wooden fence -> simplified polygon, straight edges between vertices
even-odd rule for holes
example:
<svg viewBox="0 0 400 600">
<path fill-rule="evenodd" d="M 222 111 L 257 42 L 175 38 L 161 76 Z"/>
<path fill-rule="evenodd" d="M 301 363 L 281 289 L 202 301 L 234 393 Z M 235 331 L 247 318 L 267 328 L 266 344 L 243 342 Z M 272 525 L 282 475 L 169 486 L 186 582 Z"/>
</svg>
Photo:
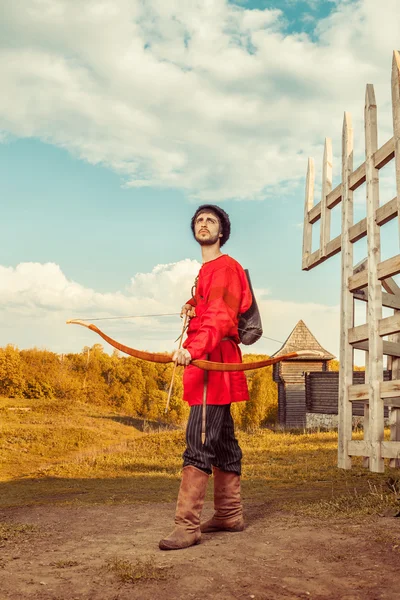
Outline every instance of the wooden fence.
<svg viewBox="0 0 400 600">
<path fill-rule="evenodd" d="M 341 307 L 339 395 L 338 416 L 339 426 L 338 467 L 350 470 L 352 456 L 362 456 L 364 465 L 374 472 L 383 472 L 385 457 L 393 468 L 400 465 L 400 289 L 392 277 L 400 272 L 400 253 L 381 262 L 381 226 L 397 217 L 400 225 L 400 54 L 396 50 L 393 56 L 392 85 L 393 137 L 378 148 L 377 121 L 377 110 L 373 85 L 366 85 L 365 112 L 365 161 L 354 170 L 353 163 L 353 131 L 350 113 L 345 113 L 342 134 L 342 182 L 332 190 L 332 143 L 326 139 L 323 163 L 321 201 L 314 206 L 314 162 L 309 158 L 306 186 L 302 269 L 309 270 L 341 251 Z M 379 206 L 379 170 L 393 159 L 395 164 L 396 197 L 383 205 Z M 353 401 L 362 401 L 364 405 L 364 440 L 352 440 L 352 405 Z M 353 192 L 365 182 L 367 217 L 354 224 L 353 213 Z M 366 351 L 366 384 L 354 384 L 353 379 L 354 348 Z M 342 211 L 341 235 L 330 240 L 331 210 L 340 203 Z M 353 243 L 367 236 L 367 257 L 359 266 L 353 266 Z M 356 299 L 367 303 L 367 317 L 365 325 L 354 326 L 354 306 Z M 390 406 L 390 441 L 384 441 L 384 406 Z M 320 220 L 319 248 L 312 253 L 312 226 Z M 383 381 L 383 355 L 388 355 L 388 367 L 392 373 L 392 380 Z M 382 318 L 382 307 L 388 307 L 394 311 L 390 316 Z"/>
</svg>

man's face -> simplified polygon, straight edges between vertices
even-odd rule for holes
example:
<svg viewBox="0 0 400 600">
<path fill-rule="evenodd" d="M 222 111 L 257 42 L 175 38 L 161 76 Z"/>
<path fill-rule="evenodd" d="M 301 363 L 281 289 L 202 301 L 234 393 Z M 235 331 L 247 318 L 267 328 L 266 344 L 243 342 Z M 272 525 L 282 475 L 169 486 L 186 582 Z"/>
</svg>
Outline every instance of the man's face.
<svg viewBox="0 0 400 600">
<path fill-rule="evenodd" d="M 214 245 L 222 236 L 222 232 L 220 222 L 215 213 L 211 212 L 202 212 L 197 217 L 194 224 L 195 238 L 200 245 Z"/>
</svg>

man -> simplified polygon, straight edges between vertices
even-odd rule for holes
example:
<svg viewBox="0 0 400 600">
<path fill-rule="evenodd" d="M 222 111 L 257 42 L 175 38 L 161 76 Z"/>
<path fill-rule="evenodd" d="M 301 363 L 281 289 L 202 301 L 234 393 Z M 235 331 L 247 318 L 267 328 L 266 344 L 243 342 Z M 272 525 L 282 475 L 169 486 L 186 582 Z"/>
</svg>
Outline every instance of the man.
<svg viewBox="0 0 400 600">
<path fill-rule="evenodd" d="M 230 411 L 230 403 L 249 399 L 244 372 L 206 372 L 189 364 L 192 359 L 206 359 L 219 362 L 241 362 L 241 353 L 239 348 L 238 317 L 251 306 L 252 296 L 244 270 L 237 261 L 220 251 L 230 235 L 230 221 L 226 211 L 214 205 L 202 205 L 196 211 L 191 222 L 192 232 L 201 249 L 203 263 L 192 291 L 192 298 L 183 306 L 181 316 L 187 315 L 190 319 L 186 340 L 181 349 L 176 351 L 173 357 L 177 364 L 185 366 L 184 377 L 184 398 L 191 407 L 186 433 L 186 443 L 181 484 L 178 496 L 174 531 L 166 538 L 160 541 L 159 547 L 163 550 L 181 549 L 199 543 L 202 532 L 220 531 L 242 531 L 244 526 L 240 496 L 240 482 L 242 453 L 234 433 L 234 426 Z M 214 472 L 214 516 L 200 527 L 200 518 L 209 477 Z M 201 438 L 204 423 L 202 411 L 203 399 L 206 399 L 206 413 L 205 440 Z"/>
</svg>

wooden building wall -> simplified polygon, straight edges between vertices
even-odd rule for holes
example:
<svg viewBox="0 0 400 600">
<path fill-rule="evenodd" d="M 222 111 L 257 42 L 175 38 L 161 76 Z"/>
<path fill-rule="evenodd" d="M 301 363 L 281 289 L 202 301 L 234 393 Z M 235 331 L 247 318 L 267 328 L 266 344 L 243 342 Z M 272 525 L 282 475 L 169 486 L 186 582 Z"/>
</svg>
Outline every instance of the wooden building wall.
<svg viewBox="0 0 400 600">
<path fill-rule="evenodd" d="M 280 425 L 289 428 L 302 428 L 306 426 L 306 413 L 333 414 L 338 414 L 339 373 L 328 371 L 326 361 L 314 361 L 295 360 L 278 363 L 273 368 L 273 379 L 278 383 L 278 420 Z M 364 416 L 364 406 L 362 402 L 353 402 L 353 416 Z M 353 375 L 353 384 L 364 384 L 365 376 L 364 371 L 355 371 Z M 391 371 L 384 371 L 384 381 L 391 380 Z M 385 417 L 388 417 L 388 409 L 385 407 Z"/>
<path fill-rule="evenodd" d="M 325 372 L 310 372 L 305 374 L 305 387 L 306 411 L 311 413 L 328 414 L 338 414 L 339 376 L 339 372 L 333 372 L 327 371 Z M 353 416 L 364 416 L 364 403 L 360 402 L 353 402 Z M 363 384 L 365 381 L 365 372 L 356 370 L 353 374 L 353 384 Z M 391 371 L 384 371 L 384 382 L 391 379 Z M 389 416 L 387 406 L 385 409 L 385 417 Z"/>
<path fill-rule="evenodd" d="M 278 423 L 280 424 L 284 424 L 286 420 L 286 395 L 285 386 L 282 382 L 278 382 Z"/>
<path fill-rule="evenodd" d="M 305 389 L 304 382 L 303 384 L 297 383 L 299 384 L 287 384 L 285 390 L 286 394 L 285 411 L 285 419 L 284 426 L 290 428 L 302 428 L 306 426 Z"/>
<path fill-rule="evenodd" d="M 303 428 L 306 424 L 306 409 L 305 376 L 306 372 L 313 371 L 321 373 L 326 371 L 326 361 L 316 361 L 292 360 L 290 361 L 283 361 L 274 365 L 273 374 L 274 381 L 278 382 L 278 420 L 280 425 L 290 428 Z"/>
</svg>

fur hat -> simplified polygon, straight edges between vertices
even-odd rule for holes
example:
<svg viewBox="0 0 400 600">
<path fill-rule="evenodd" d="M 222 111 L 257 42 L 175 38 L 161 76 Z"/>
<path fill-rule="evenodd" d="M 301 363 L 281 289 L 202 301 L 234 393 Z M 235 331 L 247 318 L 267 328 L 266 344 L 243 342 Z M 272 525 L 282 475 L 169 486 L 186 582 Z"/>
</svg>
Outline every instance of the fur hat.
<svg viewBox="0 0 400 600">
<path fill-rule="evenodd" d="M 199 214 L 206 212 L 211 212 L 215 214 L 218 218 L 220 222 L 222 230 L 222 236 L 220 239 L 220 246 L 221 248 L 230 237 L 231 226 L 229 216 L 224 210 L 219 207 L 215 205 L 208 204 L 204 204 L 199 207 L 192 218 L 191 223 L 191 228 L 194 236 L 195 234 L 195 222 Z"/>
</svg>

